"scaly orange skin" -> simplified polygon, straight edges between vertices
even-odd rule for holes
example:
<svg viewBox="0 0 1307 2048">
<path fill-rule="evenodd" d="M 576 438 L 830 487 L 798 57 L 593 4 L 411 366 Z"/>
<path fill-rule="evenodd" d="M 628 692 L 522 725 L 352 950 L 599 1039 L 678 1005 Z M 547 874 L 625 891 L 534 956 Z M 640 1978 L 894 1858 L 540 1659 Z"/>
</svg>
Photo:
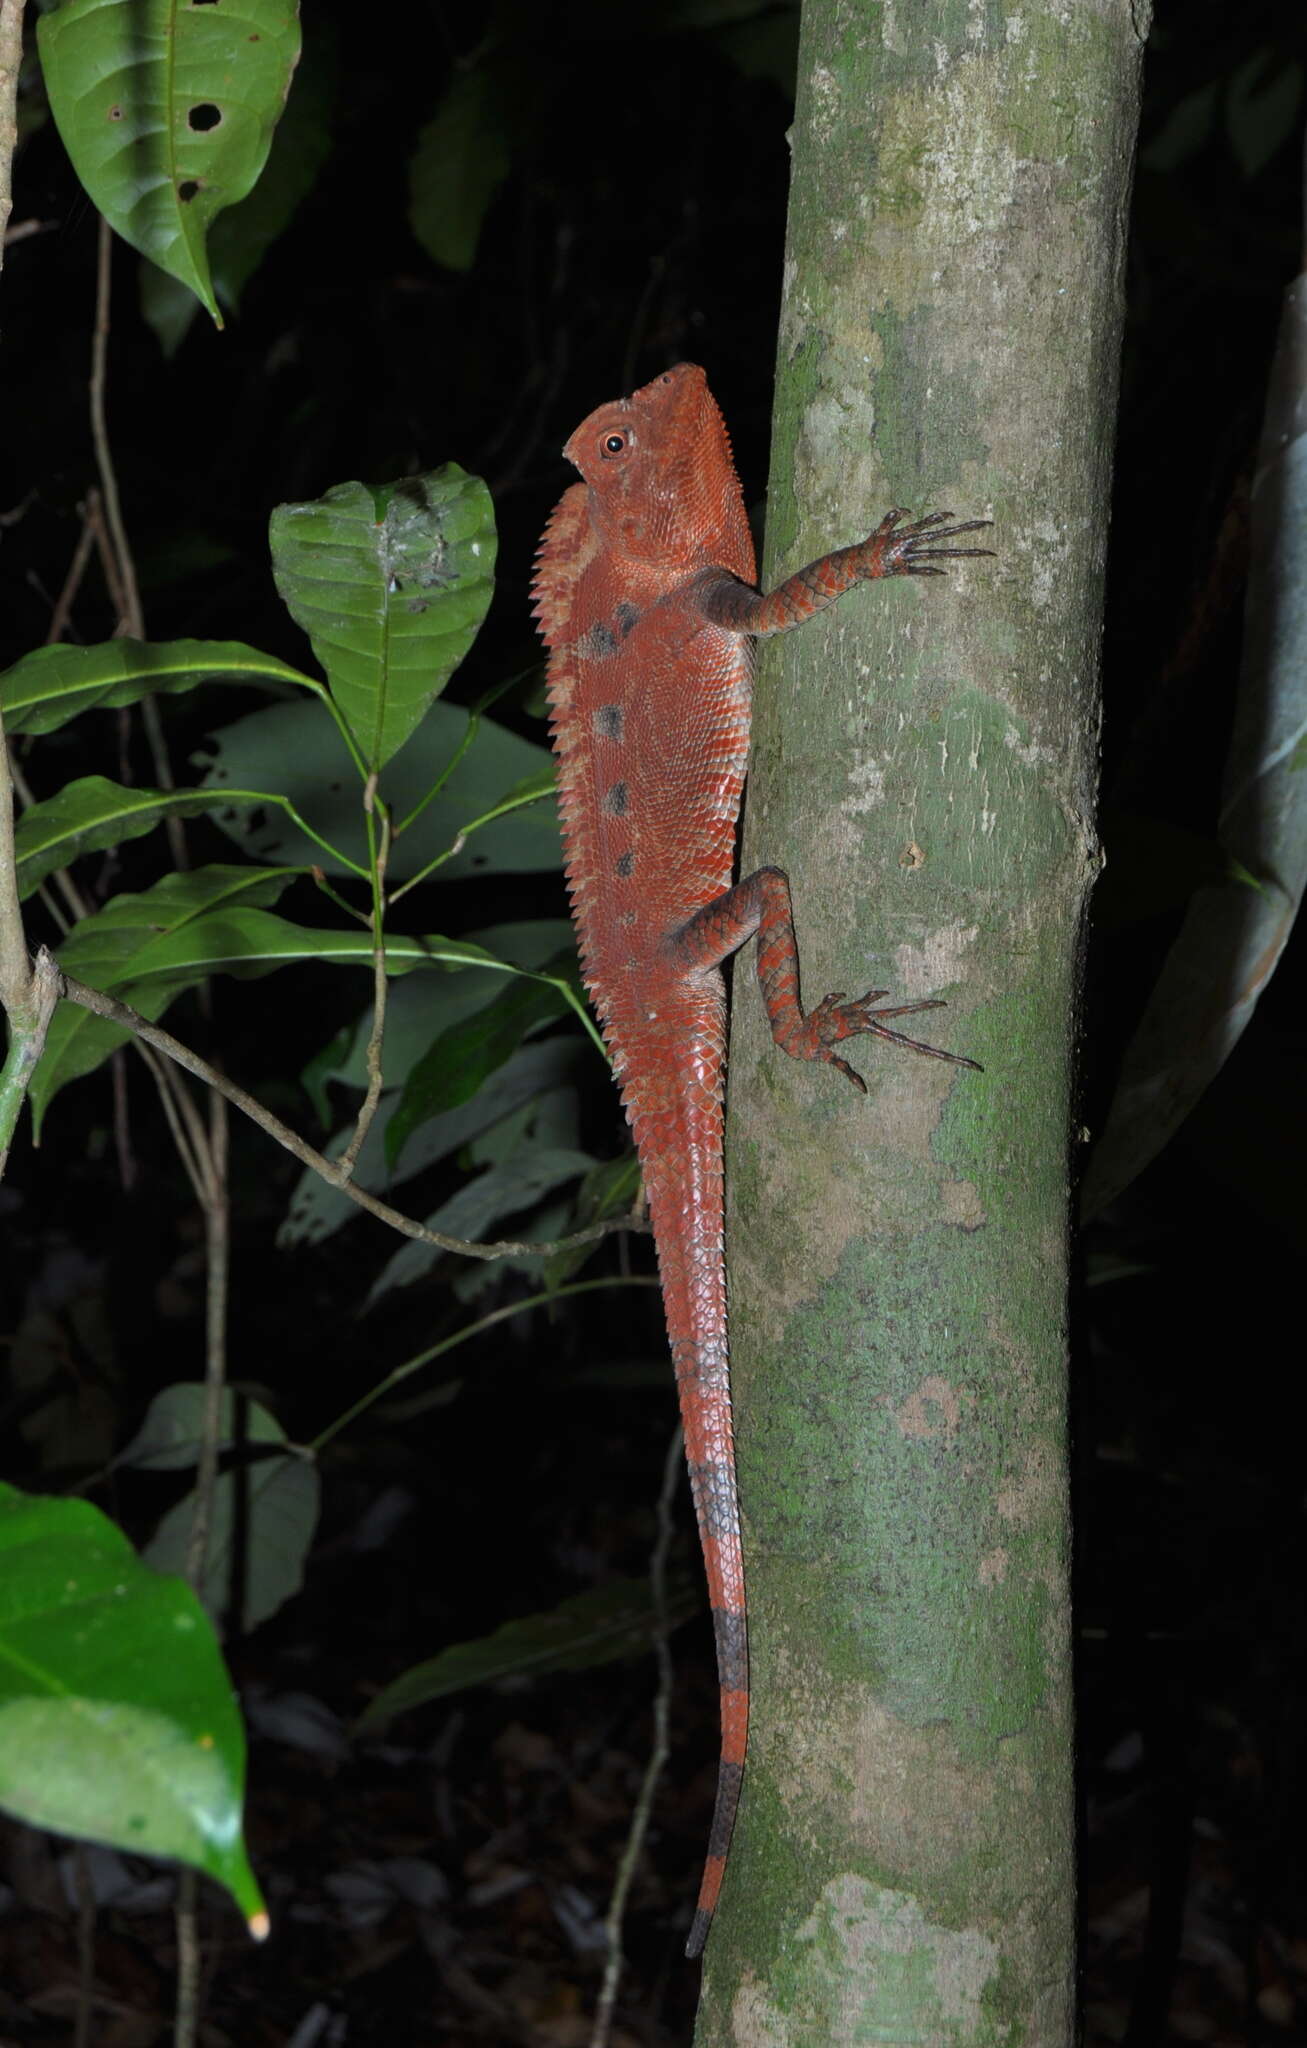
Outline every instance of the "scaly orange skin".
<svg viewBox="0 0 1307 2048">
<path fill-rule="evenodd" d="M 730 886 L 749 740 L 752 638 L 798 625 L 857 581 L 899 574 L 940 574 L 934 558 L 987 552 L 938 545 L 988 522 L 951 526 L 937 513 L 904 528 L 896 510 L 864 541 L 821 558 L 763 597 L 756 592 L 753 547 L 724 423 L 698 366 L 683 364 L 586 418 L 563 451 L 585 479 L 565 492 L 540 542 L 534 608 L 550 654 L 548 686 L 567 877 L 585 982 L 601 1021 L 640 1158 L 657 1250 L 689 1472 L 709 1584 L 721 1689 L 722 1755 L 707 1861 L 686 1954 L 702 1950 L 722 1881 L 744 1770 L 749 1704 L 747 1628 L 729 1386 L 723 1232 L 723 1091 L 726 1009 L 720 963 L 756 932 L 760 983 L 774 1038 L 792 1057 L 830 1061 L 861 1089 L 865 1084 L 833 1048 L 848 1036 L 870 1033 L 961 1065 L 976 1065 L 893 1032 L 884 1019 L 938 1006 L 931 1001 L 872 1011 L 878 990 L 853 1003 L 833 994 L 806 1015 L 799 1004 L 797 955 L 786 876 L 770 867 Z"/>
</svg>

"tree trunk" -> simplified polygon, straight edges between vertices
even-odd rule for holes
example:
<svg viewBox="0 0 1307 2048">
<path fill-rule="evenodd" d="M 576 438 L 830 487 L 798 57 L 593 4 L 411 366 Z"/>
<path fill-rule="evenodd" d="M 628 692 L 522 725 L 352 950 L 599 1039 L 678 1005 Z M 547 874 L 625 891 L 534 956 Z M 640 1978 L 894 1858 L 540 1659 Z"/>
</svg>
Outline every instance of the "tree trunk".
<svg viewBox="0 0 1307 2048">
<path fill-rule="evenodd" d="M 1073 2038 L 1074 1882 L 1065 1325 L 1069 1126 L 1084 907 L 1098 861 L 1093 825 L 1100 615 L 1121 313 L 1123 250 L 1146 6 L 1111 0 L 1050 8 L 808 3 L 804 13 L 768 532 L 767 583 L 873 526 L 889 505 L 994 517 L 995 560 L 951 564 L 947 578 L 865 588 L 769 649 L 760 676 L 743 872 L 770 861 L 790 871 L 807 1006 L 829 989 L 889 988 L 894 1003 L 943 994 L 951 1007 L 906 1027 L 985 1064 L 982 1076 L 866 1041 L 867 1101 L 828 1069 L 790 1063 L 770 1044 L 750 973 L 737 970 L 728 1157 L 733 1355 L 755 1698 L 743 1808 L 705 1979 L 697 2043 L 1067 2043 Z"/>
</svg>

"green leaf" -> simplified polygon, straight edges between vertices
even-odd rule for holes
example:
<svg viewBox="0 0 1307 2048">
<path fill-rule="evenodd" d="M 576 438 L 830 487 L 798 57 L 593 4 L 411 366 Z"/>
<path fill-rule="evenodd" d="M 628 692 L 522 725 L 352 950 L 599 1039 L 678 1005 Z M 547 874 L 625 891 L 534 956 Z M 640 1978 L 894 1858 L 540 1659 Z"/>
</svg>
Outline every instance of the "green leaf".
<svg viewBox="0 0 1307 2048">
<path fill-rule="evenodd" d="M 465 944 L 478 947 L 494 967 L 471 964 L 465 970 L 421 983 L 402 982 L 389 992 L 386 1011 L 384 1061 L 388 1088 L 401 1086 L 436 1035 L 478 1012 L 503 989 L 503 962 L 524 971 L 541 970 L 570 944 L 572 926 L 566 918 L 516 921 L 468 933 Z M 372 1030 L 373 1010 L 369 1004 L 354 1024 L 335 1037 L 312 1062 L 316 1085 L 331 1081 L 362 1091 L 368 1086 L 366 1051 Z"/>
<path fill-rule="evenodd" d="M 208 238 L 208 254 L 214 292 L 222 308 L 235 310 L 245 287 L 270 247 L 280 237 L 316 179 L 330 147 L 338 68 L 334 41 L 317 22 L 292 81 L 284 112 L 277 126 L 266 165 L 252 192 L 219 216 Z M 190 326 L 196 310 L 196 299 L 182 284 L 144 259 L 139 282 L 142 310 L 168 357 L 173 354 Z"/>
<path fill-rule="evenodd" d="M 143 895 L 115 898 L 104 910 L 78 923 L 58 951 L 59 962 L 67 973 L 125 1001 L 153 1021 L 178 994 L 218 971 L 249 979 L 303 961 L 373 969 L 373 939 L 365 928 L 324 929 L 300 926 L 259 907 L 259 894 L 275 879 L 277 894 L 290 877 L 287 872 L 218 867 L 169 876 Z M 130 1034 L 126 1029 L 66 1002 L 56 1010 L 30 1093 L 36 1127 L 56 1089 L 93 1068 Z M 386 936 L 387 973 L 395 976 L 420 967 L 463 962 L 467 945 L 441 937 Z"/>
<path fill-rule="evenodd" d="M 393 842 L 387 874 L 394 883 L 405 882 L 439 859 L 442 880 L 486 873 L 551 871 L 561 866 L 561 851 L 555 806 L 551 801 L 502 814 L 468 832 L 473 822 L 497 811 L 526 782 L 538 789 L 552 772 L 548 750 L 483 717 L 473 742 L 432 801 Z M 205 779 L 206 787 L 274 787 L 282 791 L 308 825 L 354 862 L 366 862 L 367 842 L 358 775 L 334 726 L 309 702 L 267 706 L 215 734 Z M 417 808 L 465 734 L 469 714 L 459 706 L 437 701 L 427 712 L 411 742 L 387 765 L 380 789 L 394 816 L 401 819 Z M 263 864 L 320 864 L 332 875 L 348 871 L 324 855 L 282 815 L 244 811 L 217 821 L 249 857 Z"/>
<path fill-rule="evenodd" d="M 482 1240 L 507 1217 L 520 1214 L 554 1189 L 588 1172 L 595 1162 L 590 1154 L 570 1148 L 542 1146 L 521 1149 L 510 1164 L 493 1166 L 470 1181 L 424 1220 L 428 1229 L 468 1239 Z M 442 1254 L 436 1246 L 409 1239 L 387 1261 L 367 1297 L 368 1307 L 392 1287 L 414 1284 Z"/>
<path fill-rule="evenodd" d="M 116 896 L 104 909 L 76 925 L 59 949 L 58 958 L 66 973 L 126 1000 L 154 1021 L 187 984 L 186 979 L 136 983 L 136 966 L 156 944 L 168 940 L 211 913 L 244 905 L 263 905 L 276 900 L 298 870 L 217 866 L 166 876 L 148 892 Z M 56 1008 L 29 1094 L 37 1138 L 47 1106 L 60 1087 L 94 1069 L 131 1034 L 124 1028 L 65 1001 Z M 203 978 L 206 968 L 200 965 L 190 977 L 192 983 Z"/>
<path fill-rule="evenodd" d="M 306 1455 L 291 1450 L 279 1422 L 258 1402 L 228 1389 L 222 1396 L 220 1452 L 227 1453 L 253 1445 L 282 1447 L 284 1455 L 253 1458 L 240 1476 L 222 1472 L 215 1488 L 201 1600 L 215 1620 L 231 1607 L 245 1629 L 256 1627 L 301 1589 L 305 1561 L 318 1519 L 320 1488 L 318 1469 Z M 138 1435 L 114 1463 L 150 1470 L 177 1470 L 198 1463 L 205 1392 L 201 1383 L 175 1383 L 154 1397 Z M 185 1565 L 195 1501 L 192 1489 L 164 1516 L 143 1554 L 146 1562 L 160 1572 L 180 1571 Z M 245 1512 L 244 1585 L 238 1589 L 232 1585 L 237 1506 Z"/>
<path fill-rule="evenodd" d="M 70 784 L 51 798 L 32 806 L 19 821 L 15 831 L 20 896 L 30 895 L 51 872 L 83 855 L 144 835 L 171 816 L 187 817 L 240 805 L 278 807 L 285 801 L 274 793 L 257 791 L 187 790 L 166 791 L 118 784 L 94 775 Z"/>
<path fill-rule="evenodd" d="M 1140 167 L 1161 173 L 1178 171 L 1205 147 L 1210 139 L 1217 112 L 1219 86 L 1217 80 L 1211 80 L 1178 102 L 1158 133 L 1140 149 Z"/>
<path fill-rule="evenodd" d="M 565 975 L 576 976 L 575 951 L 570 947 L 555 957 L 543 979 L 516 978 L 479 1012 L 440 1032 L 410 1073 L 386 1130 L 387 1159 L 393 1166 L 414 1130 L 429 1119 L 469 1100 L 489 1074 L 498 1069 L 541 1024 L 558 1019 L 572 1006 L 562 984 Z"/>
<path fill-rule="evenodd" d="M 372 1729 L 399 1713 L 472 1686 L 590 1668 L 644 1651 L 654 1639 L 657 1627 L 647 1580 L 618 1579 L 563 1600 L 555 1609 L 508 1622 L 487 1637 L 455 1645 L 407 1671 L 375 1697 L 356 1723 L 358 1730 Z M 685 1575 L 668 1586 L 667 1622 L 674 1627 L 690 1617 L 702 1603 L 697 1584 Z"/>
<path fill-rule="evenodd" d="M 593 1223 L 616 1215 L 629 1215 L 639 1198 L 642 1178 L 638 1158 L 633 1150 L 594 1166 L 578 1190 L 573 1215 L 568 1227 L 569 1234 L 586 1228 Z M 601 1240 L 554 1254 L 544 1264 L 544 1279 L 550 1287 L 560 1286 L 581 1269 L 593 1254 Z"/>
<path fill-rule="evenodd" d="M 86 710 L 118 708 L 160 691 L 187 691 L 209 681 L 290 685 L 322 694 L 321 683 L 286 664 L 240 643 L 190 640 L 153 644 L 125 638 L 89 647 L 54 645 L 33 651 L 0 675 L 0 704 L 9 736 L 47 734 Z"/>
<path fill-rule="evenodd" d="M 0 1484 L 0 1805 L 28 1824 L 188 1863 L 225 1885 L 256 1934 L 267 1933 L 267 1916 L 240 1836 L 245 1760 L 244 1730 L 212 1630 L 189 1586 L 145 1568 L 115 1525 L 86 1502 L 30 1497 Z"/>
<path fill-rule="evenodd" d="M 410 164 L 409 183 L 409 220 L 416 238 L 432 258 L 448 268 L 466 271 L 473 263 L 484 215 L 511 166 L 501 85 L 495 73 L 479 66 L 456 75 L 432 120 L 420 131 Z"/>
<path fill-rule="evenodd" d="M 371 1190 L 392 1189 L 435 1163 L 457 1153 L 470 1139 L 542 1092 L 572 1083 L 581 1052 L 578 1040 L 555 1038 L 525 1047 L 487 1081 L 470 1102 L 423 1126 L 406 1150 L 401 1167 L 391 1176 L 384 1159 L 384 1134 L 376 1121 L 366 1137 L 353 1177 L 357 1184 Z M 319 1242 L 359 1215 L 356 1204 L 307 1168 L 293 1192 L 277 1241 L 279 1246 Z M 343 1150 L 349 1134 L 342 1131 L 327 1149 L 332 1156 Z"/>
<path fill-rule="evenodd" d="M 1304 77 L 1302 64 L 1286 60 L 1280 51 L 1268 46 L 1257 51 L 1230 79 L 1226 97 L 1226 124 L 1232 150 L 1246 180 L 1254 178 L 1298 129 Z"/>
<path fill-rule="evenodd" d="M 181 0 L 64 0 L 37 20 L 37 38 L 52 112 L 74 167 L 95 204 L 125 241 L 190 288 L 221 326 L 206 255 L 206 233 L 216 216 L 250 192 L 263 169 L 300 48 L 296 0 L 237 0 L 237 4 L 197 5 Z"/>
<path fill-rule="evenodd" d="M 1294 289 L 1285 296 L 1250 497 L 1248 619 L 1260 623 L 1245 635 L 1218 820 L 1225 872 L 1199 884 L 1125 1052 L 1104 1127 L 1089 1158 L 1081 1189 L 1083 1214 L 1092 1216 L 1114 1199 L 1173 1136 L 1238 1045 L 1295 929 L 1307 884 L 1307 742 L 1304 737 L 1303 678 L 1307 670 L 1307 606 L 1301 598 L 1302 535 L 1307 528 L 1307 443 L 1301 416 L 1301 365 L 1307 358 L 1307 301 Z"/>
<path fill-rule="evenodd" d="M 310 638 L 335 698 L 371 770 L 381 768 L 408 739 L 471 645 L 490 600 L 496 547 L 493 510 L 485 485 L 452 463 L 441 469 L 375 489 L 354 482 L 336 486 L 317 501 L 275 508 L 270 529 L 275 579 L 284 603 Z"/>
</svg>

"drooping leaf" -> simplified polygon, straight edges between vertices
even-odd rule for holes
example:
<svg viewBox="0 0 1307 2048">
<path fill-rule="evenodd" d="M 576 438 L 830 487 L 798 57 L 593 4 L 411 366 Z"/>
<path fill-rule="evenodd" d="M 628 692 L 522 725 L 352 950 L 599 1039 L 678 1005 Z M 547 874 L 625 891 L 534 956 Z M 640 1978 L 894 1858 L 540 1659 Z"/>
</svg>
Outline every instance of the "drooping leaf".
<svg viewBox="0 0 1307 2048">
<path fill-rule="evenodd" d="M 439 875 L 450 880 L 476 873 L 550 871 L 561 864 L 556 808 L 551 800 L 499 816 L 469 833 L 468 827 L 491 812 L 525 782 L 544 787 L 552 771 L 547 750 L 482 717 L 473 742 L 437 794 L 393 843 L 387 871 L 393 883 L 409 880 L 442 856 Z M 337 730 L 315 705 L 288 703 L 262 709 L 216 733 L 210 755 L 193 757 L 197 766 L 207 764 L 206 787 L 279 788 L 313 830 L 356 862 L 366 862 L 367 845 L 359 778 Z M 409 744 L 387 765 L 380 787 L 397 820 L 415 811 L 465 735 L 468 713 L 460 707 L 439 701 L 431 706 Z M 281 813 L 264 815 L 243 810 L 217 821 L 248 856 L 265 864 L 283 861 L 322 865 L 328 873 L 346 872 Z"/>
<path fill-rule="evenodd" d="M 208 255 L 214 292 L 223 309 L 234 310 L 248 281 L 312 187 L 329 151 L 338 67 L 333 39 L 319 21 L 295 72 L 283 115 L 276 128 L 267 162 L 251 193 L 218 216 L 208 238 Z M 141 308 L 167 355 L 172 355 L 191 324 L 198 302 L 178 281 L 143 258 L 140 281 Z"/>
<path fill-rule="evenodd" d="M 139 1854 L 176 1858 L 210 1875 L 229 1890 L 255 1933 L 267 1932 L 267 1918 L 240 1834 L 246 1757 L 243 1728 L 212 1629 L 189 1586 L 144 1567 L 116 1526 L 87 1502 L 29 1497 L 0 1485 L 0 1805 L 28 1824 L 99 1841 Z"/>
<path fill-rule="evenodd" d="M 657 1625 L 647 1580 L 618 1579 L 563 1600 L 555 1609 L 510 1621 L 488 1636 L 453 1646 L 404 1673 L 372 1701 L 356 1723 L 359 1731 L 372 1729 L 401 1712 L 476 1685 L 591 1668 L 645 1651 L 654 1637 Z M 690 1617 L 702 1602 L 697 1584 L 686 1575 L 675 1579 L 668 1590 L 667 1622 L 674 1627 Z"/>
<path fill-rule="evenodd" d="M 59 963 L 67 974 L 125 1000 L 153 1022 L 184 988 L 203 978 L 207 967 L 198 964 L 188 978 L 137 980 L 136 963 L 210 915 L 275 902 L 299 870 L 214 866 L 166 876 L 147 892 L 117 896 L 100 911 L 79 922 L 58 950 Z M 130 1033 L 123 1027 L 65 1001 L 56 1008 L 28 1096 L 37 1138 L 48 1103 L 62 1086 L 96 1068 Z"/>
<path fill-rule="evenodd" d="M 195 5 L 183 0 L 64 0 L 37 22 L 38 45 L 52 112 L 74 167 L 95 204 L 125 240 L 192 290 L 220 326 L 206 249 L 206 235 L 216 216 L 250 192 L 262 171 L 300 49 L 296 0 L 238 0 L 238 4 Z"/>
<path fill-rule="evenodd" d="M 64 972 L 124 1001 L 153 1021 L 179 993 L 219 971 L 250 979 L 289 965 L 310 962 L 373 969 L 372 935 L 361 926 L 330 929 L 299 926 L 259 906 L 259 895 L 274 877 L 277 894 L 294 872 L 215 867 L 169 876 L 143 895 L 120 897 L 75 927 L 58 951 Z M 97 1066 L 129 1033 L 122 1027 L 66 1002 L 56 1010 L 30 1093 L 36 1128 L 54 1090 Z M 465 960 L 467 942 L 393 934 L 386 938 L 387 972 L 393 975 Z"/>
<path fill-rule="evenodd" d="M 424 1220 L 428 1229 L 470 1240 L 484 1240 L 508 1217 L 517 1216 L 557 1188 L 587 1173 L 595 1163 L 591 1155 L 574 1149 L 542 1146 L 521 1148 L 510 1163 L 489 1168 L 464 1186 Z M 442 1254 L 436 1246 L 409 1239 L 387 1261 L 367 1296 L 369 1307 L 391 1287 L 414 1284 Z"/>
<path fill-rule="evenodd" d="M 1168 1142 L 1233 1051 L 1279 964 L 1307 887 L 1307 739 L 1304 735 L 1303 677 L 1307 670 L 1307 604 L 1302 575 L 1302 536 L 1307 527 L 1307 281 L 1301 273 L 1286 295 L 1250 498 L 1251 537 L 1244 645 L 1219 824 L 1224 873 L 1198 886 L 1129 1046 L 1101 1138 L 1090 1157 L 1082 1190 L 1083 1213 L 1092 1216 L 1114 1198 Z"/>
<path fill-rule="evenodd" d="M 310 639 L 336 700 L 370 769 L 380 769 L 408 739 L 471 645 L 489 604 L 496 547 L 493 508 L 484 484 L 451 462 L 439 470 L 374 489 L 355 482 L 336 486 L 317 501 L 276 507 L 270 525 L 274 573 L 282 599 Z"/>
<path fill-rule="evenodd" d="M 146 834 L 170 817 L 188 817 L 241 805 L 278 808 L 283 801 L 276 793 L 211 789 L 162 790 L 118 784 L 96 775 L 68 784 L 53 797 L 31 807 L 16 824 L 15 839 L 20 897 L 29 896 L 52 871 L 80 857 Z"/>
<path fill-rule="evenodd" d="M 408 1140 L 420 1124 L 470 1099 L 488 1075 L 503 1064 L 541 1024 L 558 1019 L 571 1007 L 565 986 L 570 978 L 579 999 L 575 950 L 570 945 L 542 970 L 542 979 L 517 977 L 501 988 L 487 1006 L 441 1031 L 409 1074 L 386 1129 L 387 1158 L 393 1166 Z"/>
<path fill-rule="evenodd" d="M 159 691 L 187 691 L 209 681 L 290 685 L 321 694 L 322 684 L 285 663 L 240 643 L 187 640 L 155 644 L 124 638 L 84 648 L 58 644 L 34 650 L 0 675 L 0 704 L 9 736 L 48 734 L 84 711 L 123 707 Z"/>
<path fill-rule="evenodd" d="M 433 118 L 419 133 L 409 167 L 409 220 L 416 238 L 436 262 L 458 271 L 471 268 L 486 210 L 510 169 L 511 159 L 501 83 L 494 68 L 480 65 L 456 74 Z"/>
<path fill-rule="evenodd" d="M 301 1588 L 305 1560 L 318 1520 L 320 1481 L 313 1461 L 291 1449 L 277 1419 L 258 1402 L 228 1389 L 222 1396 L 220 1451 L 241 1453 L 246 1446 L 281 1447 L 282 1454 L 257 1456 L 240 1476 L 222 1471 L 215 1486 L 201 1600 L 216 1621 L 230 1608 L 245 1628 L 254 1628 Z M 205 1392 L 201 1383 L 176 1383 L 154 1398 L 139 1432 L 114 1463 L 149 1470 L 181 1470 L 198 1462 Z M 192 1489 L 165 1514 L 143 1554 L 146 1562 L 161 1573 L 184 1569 L 196 1497 Z M 232 1586 L 238 1505 L 247 1516 L 241 1557 L 246 1571 L 242 1588 Z"/>
<path fill-rule="evenodd" d="M 584 1052 L 579 1039 L 555 1038 L 540 1044 L 526 1046 L 487 1080 L 471 1101 L 422 1126 L 408 1146 L 399 1170 L 392 1178 L 385 1164 L 383 1132 L 379 1120 L 371 1125 L 353 1176 L 358 1185 L 378 1191 L 399 1183 L 458 1151 L 471 1138 L 534 1097 L 570 1081 Z M 318 1243 L 357 1215 L 356 1205 L 317 1175 L 306 1171 L 294 1190 L 277 1244 Z M 329 1149 L 334 1154 L 344 1149 L 349 1134 L 342 1132 Z"/>
<path fill-rule="evenodd" d="M 578 1191 L 570 1229 L 577 1232 L 600 1220 L 630 1213 L 639 1198 L 641 1186 L 641 1169 L 635 1152 L 631 1150 L 611 1160 L 599 1162 L 589 1172 Z M 556 1253 L 547 1260 L 544 1269 L 546 1283 L 552 1287 L 561 1285 L 583 1266 L 592 1255 L 597 1245 L 581 1245 L 572 1250 Z"/>
<path fill-rule="evenodd" d="M 1270 46 L 1256 52 L 1230 79 L 1225 102 L 1227 130 L 1233 152 L 1245 179 L 1253 179 L 1300 127 L 1304 80 L 1303 64 L 1286 60 L 1281 52 Z"/>
<path fill-rule="evenodd" d="M 402 982 L 390 991 L 386 1010 L 384 1063 L 387 1089 L 400 1087 L 435 1035 L 466 1019 L 485 1006 L 503 987 L 502 967 L 468 965 L 463 971 L 450 973 L 433 982 Z M 542 969 L 570 944 L 571 924 L 566 918 L 515 921 L 467 933 L 466 943 L 481 948 L 488 959 L 527 971 Z M 373 1011 L 370 1004 L 354 1025 L 337 1035 L 315 1060 L 313 1069 L 320 1080 L 364 1091 L 368 1084 L 366 1050 L 372 1029 Z"/>
</svg>

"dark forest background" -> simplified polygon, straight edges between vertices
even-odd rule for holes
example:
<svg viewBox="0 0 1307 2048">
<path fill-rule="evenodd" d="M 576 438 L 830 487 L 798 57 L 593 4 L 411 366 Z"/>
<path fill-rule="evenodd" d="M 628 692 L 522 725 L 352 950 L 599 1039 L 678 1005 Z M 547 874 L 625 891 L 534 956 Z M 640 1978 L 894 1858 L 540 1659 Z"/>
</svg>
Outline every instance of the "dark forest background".
<svg viewBox="0 0 1307 2048">
<path fill-rule="evenodd" d="M 489 483 L 500 528 L 498 586 L 485 627 L 447 695 L 463 703 L 515 675 L 496 717 L 543 742 L 540 656 L 527 601 L 533 546 L 568 476 L 559 448 L 589 409 L 683 357 L 703 362 L 730 425 L 747 498 L 761 519 L 778 314 L 797 9 L 699 1 L 372 10 L 322 0 L 305 10 L 303 198 L 220 333 L 199 313 L 169 354 L 141 309 L 139 258 L 116 248 L 107 405 L 150 638 L 238 638 L 303 665 L 309 652 L 272 586 L 268 513 L 351 477 L 379 483 L 454 459 Z M 385 1742 L 354 1743 L 346 1731 L 377 1688 L 420 1659 L 646 1565 L 674 1405 L 655 1295 L 597 1294 L 504 1323 L 414 1383 L 442 1400 L 419 1411 L 380 1403 L 323 1453 L 323 1512 L 301 1593 L 226 1650 L 252 1719 L 248 1839 L 276 1921 L 272 1943 L 254 1951 L 226 1901 L 206 1892 L 209 2041 L 283 2044 L 314 2006 L 347 2019 L 349 2043 L 584 2042 L 600 1967 L 595 1939 L 649 1739 L 647 1658 L 464 1692 L 394 1722 Z M 1085 1235 L 1073 1326 L 1087 2035 L 1092 2042 L 1307 2043 L 1307 1892 L 1301 1848 L 1307 1683 L 1300 1284 L 1306 1237 L 1302 949 L 1292 947 L 1237 1052 L 1179 1138 Z M 1083 1123 L 1100 1129 L 1122 1051 L 1189 894 L 1218 859 L 1211 839 L 1239 657 L 1248 485 L 1283 292 L 1300 266 L 1307 18 L 1285 0 L 1157 0 L 1135 192 L 1104 655 L 1104 879 L 1095 896 L 1083 1062 Z M 83 1487 L 140 1540 L 173 1496 L 158 1479 L 98 1476 L 164 1385 L 202 1375 L 202 1229 L 152 1088 L 126 1063 L 132 1185 L 125 1186 L 108 1068 L 56 1097 L 37 1152 L 21 1137 L 1 1194 L 0 1326 L 24 1372 L 0 1384 L 6 1477 L 37 1492 Z M 3 273 L 0 666 L 44 641 L 95 475 L 86 404 L 98 226 L 47 117 L 31 65 L 13 215 L 43 227 L 10 248 Z M 449 1265 L 361 1310 L 393 1239 L 364 1217 L 316 1248 L 275 1246 L 298 1166 L 238 1118 L 233 1125 L 232 1376 L 264 1395 L 293 1439 L 310 1437 L 402 1359 L 539 1283 L 508 1270 L 466 1307 Z M 709 1633 L 701 1616 L 677 1633 L 672 1757 L 632 1900 L 616 2041 L 688 2041 L 698 1972 L 680 1956 L 711 1808 L 718 1725 Z M 317 1143 L 325 1138 L 300 1072 L 367 1002 L 366 977 L 313 966 L 183 999 L 169 1022 Z M 65 2041 L 77 1949 L 51 1846 L 9 1829 L 0 1901 L 0 2039 Z M 166 2039 L 174 1959 L 171 1917 L 131 1860 L 98 1925 L 97 1971 L 120 2007 L 102 2040 Z M 479 67 L 495 84 L 468 136 L 437 262 L 410 226 L 409 163 L 455 79 Z M 410 898 L 409 930 L 458 933 L 566 910 L 558 874 L 433 880 Z M 117 765 L 118 729 L 101 713 L 23 751 L 36 794 Z M 161 706 L 178 770 L 250 700 L 204 689 Z M 617 1101 L 593 1059 L 580 1115 L 587 1149 L 613 1159 L 626 1147 Z M 154 840 L 82 864 L 93 897 L 144 886 L 160 869 Z M 105 640 L 117 618 L 93 569 L 74 604 L 69 638 Z M 424 1215 L 459 1178 L 448 1161 L 399 1200 Z M 597 1251 L 588 1275 L 648 1266 L 646 1241 Z M 216 826 L 187 825 L 196 860 L 233 858 Z M 326 906 L 304 882 L 286 912 L 322 924 Z M 684 1563 L 694 1559 L 688 1494 L 679 1507 Z"/>
</svg>

